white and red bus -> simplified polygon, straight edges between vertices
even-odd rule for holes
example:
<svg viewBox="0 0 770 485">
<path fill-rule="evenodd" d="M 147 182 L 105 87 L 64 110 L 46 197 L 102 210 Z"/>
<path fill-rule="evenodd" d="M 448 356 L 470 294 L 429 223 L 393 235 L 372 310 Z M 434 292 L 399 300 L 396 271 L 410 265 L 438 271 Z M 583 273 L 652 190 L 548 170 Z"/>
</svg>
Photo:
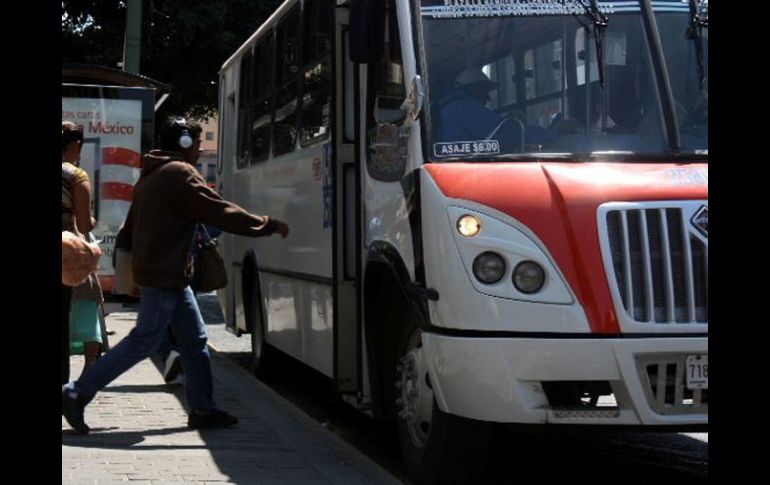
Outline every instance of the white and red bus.
<svg viewBox="0 0 770 485">
<path fill-rule="evenodd" d="M 283 351 L 328 376 L 347 402 L 372 416 L 396 418 L 407 469 L 417 481 L 460 479 L 482 459 L 489 422 L 703 431 L 708 423 L 708 9 L 707 1 L 425 0 L 288 0 L 224 63 L 220 75 L 220 132 L 218 186 L 224 196 L 257 213 L 270 213 L 292 226 L 288 239 L 221 237 L 231 283 L 219 293 L 230 330 L 251 335 L 255 367 L 268 364 L 269 351 Z M 485 121 L 476 104 L 447 107 L 455 94 L 482 77 L 494 83 L 486 108 L 507 128 L 472 135 Z M 469 135 L 446 128 L 463 124 Z"/>
</svg>

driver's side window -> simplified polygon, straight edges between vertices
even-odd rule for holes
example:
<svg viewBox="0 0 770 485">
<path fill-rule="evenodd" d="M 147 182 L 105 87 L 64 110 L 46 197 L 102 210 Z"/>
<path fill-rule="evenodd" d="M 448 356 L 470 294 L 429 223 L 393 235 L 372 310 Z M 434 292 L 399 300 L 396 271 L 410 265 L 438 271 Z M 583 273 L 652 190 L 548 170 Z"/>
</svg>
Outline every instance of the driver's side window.
<svg viewBox="0 0 770 485">
<path fill-rule="evenodd" d="M 385 143 L 398 142 L 397 137 L 393 138 L 394 129 L 388 127 L 402 124 L 406 117 L 406 112 L 400 108 L 406 96 L 400 38 L 395 3 L 391 0 L 385 0 L 385 36 L 382 54 L 379 61 L 368 64 L 367 115 L 367 165 L 371 176 L 376 179 L 386 181 L 399 180 L 403 173 L 403 162 L 384 156 L 374 148 Z M 378 126 L 381 139 L 384 133 L 389 133 L 387 142 L 378 139 Z"/>
<path fill-rule="evenodd" d="M 386 0 L 385 38 L 384 47 L 380 61 L 369 65 L 369 72 L 370 84 L 368 104 L 368 112 L 372 123 L 368 123 L 368 128 L 377 123 L 389 123 L 398 124 L 404 120 L 406 113 L 399 108 L 405 97 L 405 90 L 400 40 L 395 4 L 392 0 Z"/>
</svg>

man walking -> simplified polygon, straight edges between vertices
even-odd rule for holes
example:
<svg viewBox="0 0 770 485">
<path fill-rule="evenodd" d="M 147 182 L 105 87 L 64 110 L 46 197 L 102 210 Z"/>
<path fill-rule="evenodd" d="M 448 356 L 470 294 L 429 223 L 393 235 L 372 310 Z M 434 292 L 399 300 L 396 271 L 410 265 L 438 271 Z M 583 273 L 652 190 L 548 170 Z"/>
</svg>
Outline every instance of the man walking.
<svg viewBox="0 0 770 485">
<path fill-rule="evenodd" d="M 254 237 L 279 233 L 284 239 L 288 234 L 288 224 L 273 218 L 251 214 L 235 204 L 224 200 L 208 186 L 194 166 L 200 154 L 200 126 L 180 118 L 170 118 L 162 125 L 158 148 L 144 157 L 141 176 L 134 189 L 133 202 L 123 228 L 118 236 L 115 247 L 130 247 L 132 252 L 132 270 L 135 283 L 140 287 L 141 297 L 136 327 L 122 341 L 87 370 L 81 378 L 62 387 L 62 412 L 68 423 L 78 432 L 85 434 L 90 430 L 84 419 L 84 409 L 98 391 L 140 361 L 156 352 L 170 326 L 175 334 L 187 381 L 186 392 L 190 411 L 188 425 L 193 428 L 230 426 L 237 423 L 237 418 L 220 409 L 214 399 L 210 359 L 204 322 L 189 284 L 192 276 L 190 272 L 191 247 L 197 223 L 210 224 L 230 233 Z"/>
</svg>

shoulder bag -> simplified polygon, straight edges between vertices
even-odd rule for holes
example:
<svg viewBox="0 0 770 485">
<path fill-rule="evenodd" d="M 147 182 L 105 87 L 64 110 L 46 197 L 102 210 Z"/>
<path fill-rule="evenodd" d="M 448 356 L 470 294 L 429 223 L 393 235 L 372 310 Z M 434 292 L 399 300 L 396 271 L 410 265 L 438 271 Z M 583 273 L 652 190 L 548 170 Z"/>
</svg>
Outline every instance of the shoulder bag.
<svg viewBox="0 0 770 485">
<path fill-rule="evenodd" d="M 228 281 L 224 260 L 217 250 L 215 242 L 210 237 L 204 225 L 198 224 L 195 232 L 193 241 L 197 244 L 198 253 L 193 266 L 193 273 L 198 291 L 205 292 L 210 292 L 225 287 Z M 198 237 L 199 233 L 202 237 Z"/>
</svg>

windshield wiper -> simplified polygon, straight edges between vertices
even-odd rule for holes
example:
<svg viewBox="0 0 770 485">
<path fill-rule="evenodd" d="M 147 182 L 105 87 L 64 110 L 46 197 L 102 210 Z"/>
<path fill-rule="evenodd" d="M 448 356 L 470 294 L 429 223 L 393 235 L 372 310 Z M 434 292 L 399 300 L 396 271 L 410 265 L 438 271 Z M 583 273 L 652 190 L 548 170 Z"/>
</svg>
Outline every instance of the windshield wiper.
<svg viewBox="0 0 770 485">
<path fill-rule="evenodd" d="M 583 0 L 571 0 L 582 6 L 585 12 L 584 16 L 591 20 L 593 28 L 600 85 L 603 90 L 604 86 L 604 79 L 605 75 L 604 68 L 604 37 L 605 31 L 608 25 L 608 18 L 599 10 L 597 0 L 590 0 L 590 4 L 586 4 Z M 578 22 L 585 28 L 590 28 L 578 18 Z M 588 71 L 590 73 L 590 66 Z"/>
<path fill-rule="evenodd" d="M 672 87 L 663 51 L 660 34 L 652 5 L 650 0 L 638 0 L 654 73 L 654 78 L 657 85 L 668 143 L 671 153 L 678 153 L 681 149 L 681 139 L 677 119 Z"/>
<path fill-rule="evenodd" d="M 703 53 L 702 28 L 708 28 L 708 16 L 706 11 L 706 17 L 701 17 L 706 0 L 689 0 L 689 6 L 691 17 L 690 24 L 686 32 L 686 38 L 694 42 L 699 79 L 699 89 L 703 89 L 705 82 L 705 75 Z"/>
</svg>

